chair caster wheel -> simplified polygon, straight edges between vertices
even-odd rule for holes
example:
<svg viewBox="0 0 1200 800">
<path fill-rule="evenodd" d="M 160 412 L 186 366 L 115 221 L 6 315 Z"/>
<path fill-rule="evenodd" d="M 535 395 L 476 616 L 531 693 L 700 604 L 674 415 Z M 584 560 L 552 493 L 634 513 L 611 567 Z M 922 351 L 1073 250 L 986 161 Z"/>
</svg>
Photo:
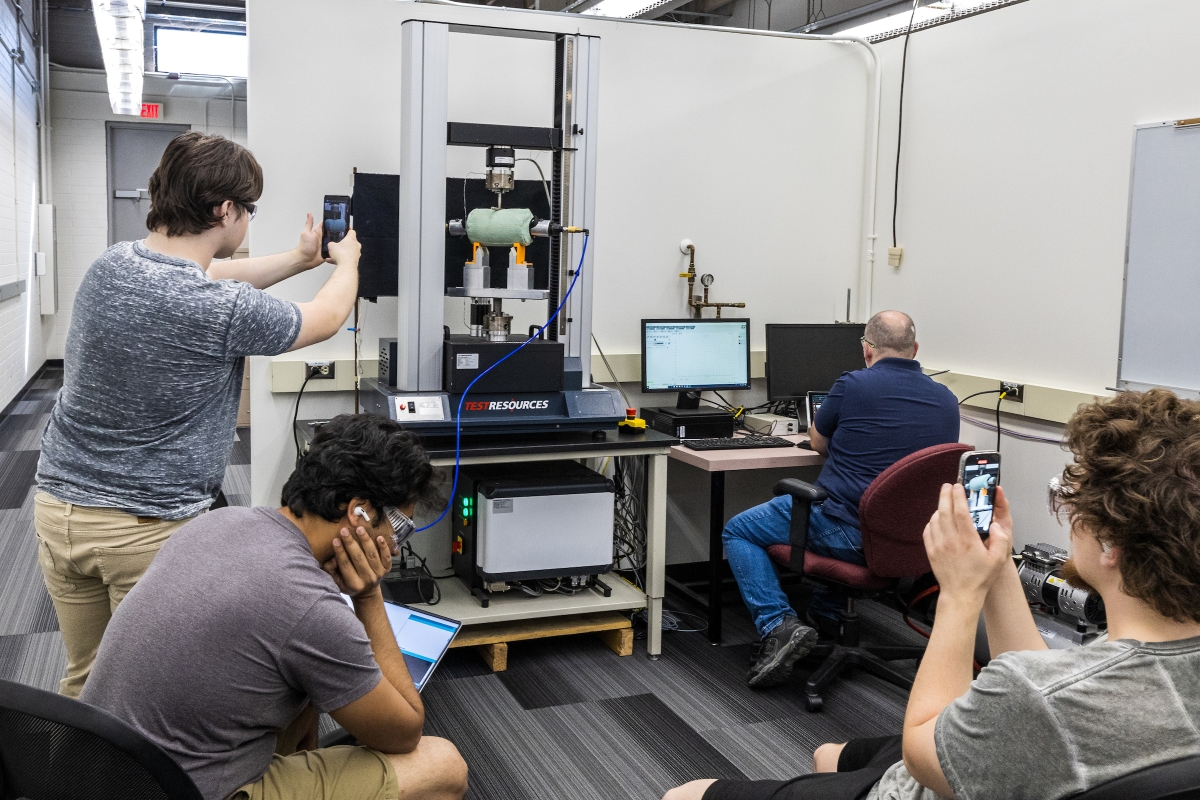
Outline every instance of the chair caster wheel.
<svg viewBox="0 0 1200 800">
<path fill-rule="evenodd" d="M 805 707 L 808 712 L 820 712 L 823 708 L 823 700 L 820 696 L 812 695 L 805 695 Z"/>
</svg>

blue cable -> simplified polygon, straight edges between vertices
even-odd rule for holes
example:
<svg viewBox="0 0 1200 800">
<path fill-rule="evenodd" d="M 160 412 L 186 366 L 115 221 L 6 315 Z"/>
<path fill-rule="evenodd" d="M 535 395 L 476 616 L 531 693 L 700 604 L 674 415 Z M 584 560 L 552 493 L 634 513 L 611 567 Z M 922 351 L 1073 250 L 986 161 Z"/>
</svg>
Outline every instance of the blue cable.
<svg viewBox="0 0 1200 800">
<path fill-rule="evenodd" d="M 491 371 L 513 356 L 531 342 L 540 337 L 544 330 L 551 325 L 565 306 L 581 274 L 591 233 L 585 232 L 584 242 L 577 270 L 560 304 L 549 318 L 546 323 L 517 348 L 487 368 L 468 384 L 460 398 L 457 411 L 454 474 L 452 488 L 446 506 L 438 517 L 432 522 L 416 529 L 414 533 L 426 530 L 438 524 L 446 515 L 453 505 L 459 477 L 461 450 L 461 431 L 463 406 L 466 397 L 476 383 Z"/>
</svg>

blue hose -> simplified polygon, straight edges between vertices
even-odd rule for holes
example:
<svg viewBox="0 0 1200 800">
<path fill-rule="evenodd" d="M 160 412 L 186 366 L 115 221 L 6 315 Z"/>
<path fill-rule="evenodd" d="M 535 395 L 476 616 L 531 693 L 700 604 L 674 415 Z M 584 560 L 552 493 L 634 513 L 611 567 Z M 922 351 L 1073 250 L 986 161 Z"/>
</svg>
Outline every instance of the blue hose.
<svg viewBox="0 0 1200 800">
<path fill-rule="evenodd" d="M 490 366 L 473 379 L 461 395 L 456 418 L 455 460 L 452 488 L 445 507 L 437 518 L 432 522 L 416 529 L 414 533 L 426 530 L 436 525 L 446 516 L 453 504 L 456 493 L 459 476 L 461 452 L 461 437 L 462 415 L 464 401 L 474 385 L 487 374 L 513 356 L 534 340 L 539 338 L 545 329 L 553 323 L 565 306 L 582 272 L 590 235 L 586 231 L 578 267 L 565 295 L 560 303 L 546 323 L 517 348 Z"/>
</svg>

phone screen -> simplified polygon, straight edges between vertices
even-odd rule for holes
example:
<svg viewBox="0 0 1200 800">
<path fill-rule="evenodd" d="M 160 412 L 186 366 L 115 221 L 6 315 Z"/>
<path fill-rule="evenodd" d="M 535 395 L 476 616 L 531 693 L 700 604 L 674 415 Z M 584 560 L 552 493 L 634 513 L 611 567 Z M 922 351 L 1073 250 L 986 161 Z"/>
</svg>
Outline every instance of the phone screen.
<svg viewBox="0 0 1200 800">
<path fill-rule="evenodd" d="M 326 195 L 324 199 L 322 257 L 329 258 L 328 247 L 329 242 L 340 242 L 345 236 L 349 229 L 350 217 L 350 196 L 334 196 Z"/>
<path fill-rule="evenodd" d="M 966 492 L 969 511 L 976 529 L 983 538 L 987 537 L 993 517 L 994 499 L 999 482 L 1000 468 L 1000 454 L 996 452 L 971 452 L 963 455 L 960 478 Z"/>
</svg>

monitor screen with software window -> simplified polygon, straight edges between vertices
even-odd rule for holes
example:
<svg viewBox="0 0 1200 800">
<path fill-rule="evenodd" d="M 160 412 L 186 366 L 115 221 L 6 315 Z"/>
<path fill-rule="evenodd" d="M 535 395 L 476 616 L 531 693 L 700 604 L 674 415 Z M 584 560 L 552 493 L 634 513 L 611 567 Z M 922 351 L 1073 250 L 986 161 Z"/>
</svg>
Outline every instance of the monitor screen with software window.
<svg viewBox="0 0 1200 800">
<path fill-rule="evenodd" d="M 749 341 L 749 319 L 657 319 L 642 321 L 642 391 L 647 392 L 682 392 L 718 389 L 746 389 L 750 388 Z"/>
<path fill-rule="evenodd" d="M 804 399 L 810 391 L 827 392 L 844 372 L 865 368 L 861 341 L 865 328 L 865 324 L 834 323 L 830 324 L 769 324 L 765 325 L 768 401 Z"/>
</svg>

